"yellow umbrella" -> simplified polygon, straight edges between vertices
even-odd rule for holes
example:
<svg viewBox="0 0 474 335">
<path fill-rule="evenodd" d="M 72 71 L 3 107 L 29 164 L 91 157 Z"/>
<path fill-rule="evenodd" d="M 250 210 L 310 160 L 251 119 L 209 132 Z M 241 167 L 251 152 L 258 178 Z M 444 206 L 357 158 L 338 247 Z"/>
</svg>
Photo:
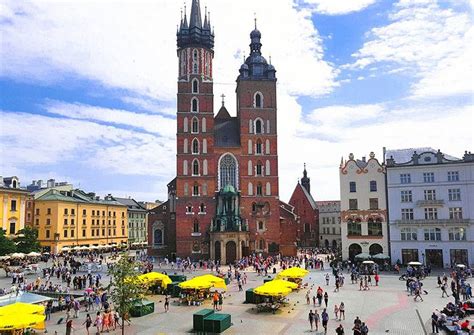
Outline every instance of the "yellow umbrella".
<svg viewBox="0 0 474 335">
<path fill-rule="evenodd" d="M 220 288 L 226 290 L 227 288 L 224 279 L 213 275 L 208 274 L 193 278 L 196 279 L 206 281 L 207 281 L 213 284 L 213 287 L 218 288 Z"/>
<path fill-rule="evenodd" d="M 302 278 L 308 274 L 309 273 L 307 270 L 297 267 L 293 267 L 282 271 L 277 275 L 277 279 L 286 278 Z"/>
<path fill-rule="evenodd" d="M 278 286 L 285 287 L 289 288 L 293 290 L 298 288 L 298 284 L 284 280 L 278 279 L 276 279 L 263 284 L 267 286 L 272 286 L 276 285 Z"/>
<path fill-rule="evenodd" d="M 254 289 L 254 293 L 258 294 L 259 295 L 277 297 L 285 296 L 291 293 L 291 289 L 283 285 L 277 285 L 279 284 L 273 285 L 268 285 L 264 284 L 264 285 L 258 287 Z"/>
<path fill-rule="evenodd" d="M 26 303 L 16 302 L 16 303 L 1 307 L 0 308 L 0 316 L 10 316 L 14 315 L 16 317 L 17 315 L 28 314 L 44 314 L 45 307 L 41 305 L 30 304 Z"/>
<path fill-rule="evenodd" d="M 151 272 L 138 276 L 138 280 L 139 279 L 147 284 L 149 284 L 155 282 L 161 282 L 161 287 L 166 288 L 168 284 L 172 283 L 172 280 L 166 275 L 161 273 L 155 272 Z"/>
<path fill-rule="evenodd" d="M 45 315 L 33 314 L 19 314 L 15 315 L 0 316 L 0 330 L 16 330 L 28 328 L 42 329 L 46 328 L 44 326 Z"/>
<path fill-rule="evenodd" d="M 201 280 L 198 277 L 196 278 L 179 283 L 178 286 L 183 289 L 206 289 L 211 287 L 214 286 L 212 282 Z"/>
</svg>

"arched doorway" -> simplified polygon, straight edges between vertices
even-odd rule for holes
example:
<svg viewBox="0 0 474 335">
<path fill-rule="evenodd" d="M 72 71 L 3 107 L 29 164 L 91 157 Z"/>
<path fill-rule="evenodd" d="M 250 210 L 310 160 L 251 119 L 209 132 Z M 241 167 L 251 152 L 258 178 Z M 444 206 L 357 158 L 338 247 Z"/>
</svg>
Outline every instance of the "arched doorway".
<svg viewBox="0 0 474 335">
<path fill-rule="evenodd" d="M 221 259 L 221 245 L 220 241 L 216 241 L 215 244 L 215 259 L 216 261 Z"/>
<path fill-rule="evenodd" d="M 354 243 L 349 246 L 349 259 L 352 261 L 354 261 L 354 257 L 359 254 L 362 253 L 362 248 L 359 244 L 355 243 Z"/>
<path fill-rule="evenodd" d="M 371 255 L 375 255 L 381 253 L 383 253 L 383 247 L 379 244 L 375 243 L 371 245 L 370 244 L 369 250 L 369 254 Z"/>
<path fill-rule="evenodd" d="M 228 241 L 226 244 L 226 263 L 229 264 L 234 263 L 236 259 L 237 254 L 236 251 L 236 243 L 233 241 Z"/>
</svg>

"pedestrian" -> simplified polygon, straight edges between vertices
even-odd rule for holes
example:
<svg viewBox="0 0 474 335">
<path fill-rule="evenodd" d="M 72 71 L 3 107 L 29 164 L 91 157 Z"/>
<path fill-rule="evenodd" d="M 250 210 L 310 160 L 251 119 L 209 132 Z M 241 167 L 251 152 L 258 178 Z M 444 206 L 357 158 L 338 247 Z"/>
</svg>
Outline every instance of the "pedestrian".
<svg viewBox="0 0 474 335">
<path fill-rule="evenodd" d="M 439 333 L 438 322 L 438 317 L 436 313 L 434 312 L 433 312 L 431 317 L 432 333 Z"/>
<path fill-rule="evenodd" d="M 166 313 L 169 311 L 169 300 L 170 300 L 168 295 L 165 295 L 164 309 Z"/>
<path fill-rule="evenodd" d="M 361 329 L 360 327 L 361 333 L 361 335 L 367 335 L 369 331 L 368 326 L 364 323 L 366 322 L 362 322 Z"/>
<path fill-rule="evenodd" d="M 74 320 L 70 319 L 66 322 L 66 335 L 70 335 L 72 334 L 72 330 L 74 329 L 73 325 L 73 321 Z"/>
<path fill-rule="evenodd" d="M 336 329 L 336 331 L 335 329 L 337 335 L 344 335 L 344 329 L 341 323 Z"/>
<path fill-rule="evenodd" d="M 213 306 L 214 310 L 218 310 L 218 305 L 219 297 L 217 291 L 215 291 L 213 295 Z"/>
<path fill-rule="evenodd" d="M 340 302 L 342 303 L 339 306 L 339 321 L 344 320 L 345 320 L 345 307 L 344 302 Z"/>
<path fill-rule="evenodd" d="M 222 293 L 219 293 L 218 298 L 219 311 L 222 311 L 223 300 L 223 296 Z"/>
<path fill-rule="evenodd" d="M 83 324 L 84 325 L 85 323 L 87 333 L 88 335 L 90 334 L 89 332 L 89 328 L 90 328 L 92 324 L 92 320 L 89 313 L 88 315 L 87 313 L 86 319 Z"/>
<path fill-rule="evenodd" d="M 336 303 L 334 307 L 334 311 L 335 319 L 337 320 L 338 318 L 339 308 L 337 304 Z"/>
<path fill-rule="evenodd" d="M 325 308 L 326 307 L 327 309 L 328 303 L 328 295 L 327 290 L 324 295 Z"/>
<path fill-rule="evenodd" d="M 324 329 L 324 334 L 327 334 L 327 328 L 329 317 L 328 312 L 327 314 L 326 309 L 323 309 L 323 312 L 321 314 L 322 325 Z"/>
<path fill-rule="evenodd" d="M 317 310 L 315 310 L 314 317 L 315 331 L 318 331 L 319 327 L 320 320 L 320 316 Z"/>
<path fill-rule="evenodd" d="M 310 324 L 310 328 L 311 330 L 309 331 L 313 331 L 314 318 L 314 314 L 312 310 L 310 310 L 308 316 L 308 320 Z"/>
</svg>

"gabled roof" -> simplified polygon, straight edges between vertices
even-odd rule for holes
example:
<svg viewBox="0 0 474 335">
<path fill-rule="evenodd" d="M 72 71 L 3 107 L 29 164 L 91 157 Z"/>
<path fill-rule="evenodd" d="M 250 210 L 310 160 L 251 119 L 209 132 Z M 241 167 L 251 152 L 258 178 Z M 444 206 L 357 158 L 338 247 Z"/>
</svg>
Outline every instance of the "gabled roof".
<svg viewBox="0 0 474 335">
<path fill-rule="evenodd" d="M 308 200 L 313 210 L 315 210 L 317 209 L 317 205 L 312 196 L 306 189 L 305 187 L 304 187 L 299 183 L 298 182 L 297 187 L 300 187 L 303 191 L 303 192 Z"/>
</svg>

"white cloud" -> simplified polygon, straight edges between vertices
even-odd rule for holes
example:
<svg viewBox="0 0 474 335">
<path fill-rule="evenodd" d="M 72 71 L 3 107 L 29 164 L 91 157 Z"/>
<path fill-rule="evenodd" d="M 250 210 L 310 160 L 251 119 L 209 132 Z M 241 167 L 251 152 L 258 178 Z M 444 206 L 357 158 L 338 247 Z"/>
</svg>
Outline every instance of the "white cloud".
<svg viewBox="0 0 474 335">
<path fill-rule="evenodd" d="M 87 79 L 97 81 L 109 87 L 127 89 L 139 95 L 170 101 L 175 100 L 177 70 L 176 47 L 176 26 L 179 22 L 180 7 L 183 2 L 162 0 L 124 1 L 119 4 L 112 1 L 79 2 L 45 1 L 31 3 L 9 0 L 2 16 L 2 61 L 0 67 L 0 74 L 22 80 L 61 81 L 71 75 L 78 75 Z M 225 92 L 233 101 L 233 87 L 244 53 L 248 54 L 249 34 L 253 27 L 253 12 L 258 14 L 258 26 L 263 36 L 263 49 L 267 58 L 271 54 L 280 79 L 279 85 L 294 94 L 319 95 L 329 93 L 336 84 L 335 79 L 337 72 L 332 65 L 323 60 L 323 51 L 321 38 L 312 23 L 310 11 L 296 9 L 292 0 L 272 1 L 239 1 L 238 5 L 234 1 L 209 0 L 207 4 L 212 13 L 211 21 L 216 33 L 216 41 L 214 66 L 215 72 L 216 93 Z M 265 16 L 270 6 L 273 14 Z"/>
<path fill-rule="evenodd" d="M 435 1 L 423 1 L 401 0 L 394 5 L 394 10 L 389 16 L 389 24 L 372 29 L 367 35 L 367 40 L 362 47 L 353 56 L 357 59 L 351 68 L 363 69 L 381 63 L 391 65 L 389 73 L 404 71 L 420 80 L 412 85 L 412 93 L 417 96 L 443 96 L 457 94 L 468 94 L 473 92 L 472 77 L 473 79 L 472 62 L 474 55 L 472 48 L 473 41 L 472 20 L 468 11 L 460 12 L 450 8 L 443 8 Z"/>
<path fill-rule="evenodd" d="M 120 110 L 87 105 L 76 103 L 68 103 L 57 101 L 49 101 L 45 106 L 48 112 L 54 114 L 74 119 L 91 120 L 95 122 L 103 122 L 128 128 L 131 127 L 145 130 L 145 131 L 161 135 L 173 140 L 176 133 L 176 123 L 174 119 L 163 117 L 159 115 L 153 115 L 133 112 L 124 110 Z"/>
<path fill-rule="evenodd" d="M 305 0 L 306 3 L 310 4 L 315 6 L 314 11 L 321 14 L 332 15 L 341 15 L 360 11 L 375 3 L 378 0 Z"/>
</svg>

